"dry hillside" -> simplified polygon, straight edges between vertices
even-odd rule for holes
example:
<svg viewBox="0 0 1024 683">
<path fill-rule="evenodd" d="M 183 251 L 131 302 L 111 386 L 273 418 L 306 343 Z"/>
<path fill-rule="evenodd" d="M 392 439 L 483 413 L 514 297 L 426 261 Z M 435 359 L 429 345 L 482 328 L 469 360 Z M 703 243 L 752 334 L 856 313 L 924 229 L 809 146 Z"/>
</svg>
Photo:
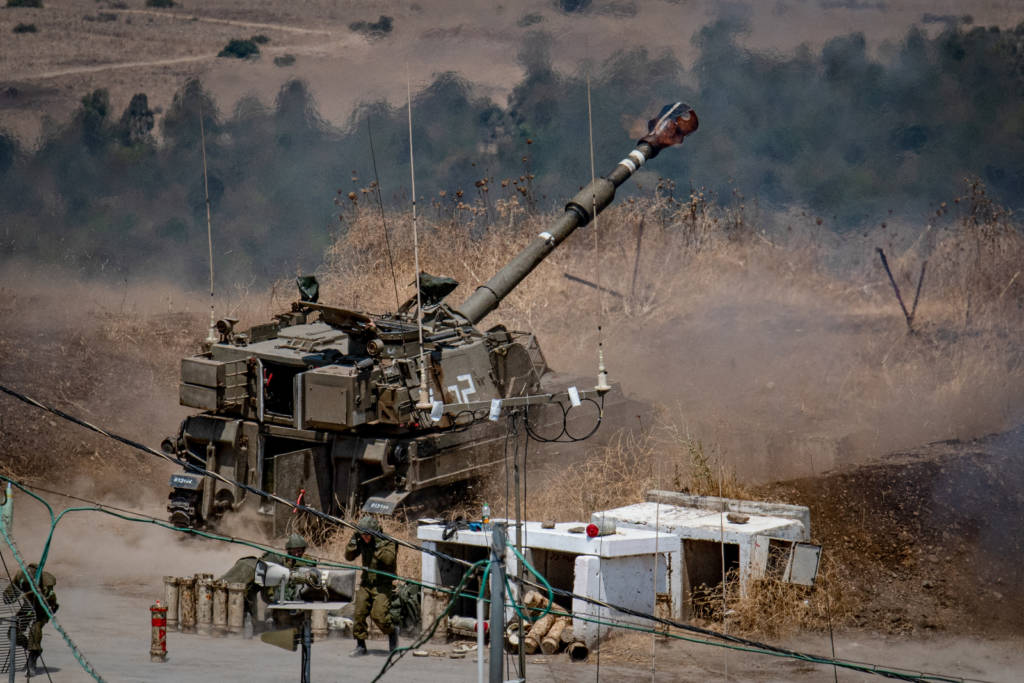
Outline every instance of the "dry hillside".
<svg viewBox="0 0 1024 683">
<path fill-rule="evenodd" d="M 573 464 L 536 457 L 529 464 L 528 515 L 579 518 L 594 509 L 634 501 L 649 487 L 755 492 L 811 506 L 815 539 L 823 543 L 838 585 L 848 587 L 847 623 L 884 630 L 1021 628 L 1013 587 L 1019 584 L 1020 541 L 1013 522 L 1020 514 L 1018 432 L 1024 368 L 1018 338 L 1024 290 L 1017 275 L 1023 244 L 1012 218 L 970 193 L 923 239 L 906 240 L 891 228 L 838 241 L 819 230 L 816 219 L 797 215 L 784 235 L 763 234 L 750 214 L 706 204 L 698 194 L 678 203 L 663 196 L 626 203 L 571 239 L 486 321 L 536 331 L 552 366 L 586 375 L 595 373 L 597 324 L 602 326 L 610 371 L 626 392 L 651 406 L 627 436 Z M 174 430 L 184 411 L 175 405 L 177 360 L 197 347 L 204 328 L 203 301 L 157 283 L 121 288 L 64 280 L 59 274 L 25 270 L 5 272 L 0 368 L 4 383 L 152 446 Z M 0 468 L 27 480 L 122 501 L 162 515 L 166 470 L 159 464 L 4 397 Z M 464 295 L 550 220 L 527 212 L 510 200 L 500 205 L 473 204 L 421 220 L 424 269 L 462 280 Z M 372 311 L 391 309 L 394 290 L 376 213 L 353 205 L 344 211 L 351 228 L 327 256 L 320 275 L 324 301 Z M 292 284 L 284 281 L 267 292 L 237 292 L 218 300 L 221 312 L 259 322 L 292 300 Z M 883 245 L 905 290 L 915 280 L 922 259 L 930 259 L 912 334 L 908 330 L 872 248 Z M 403 214 L 388 216 L 397 272 L 411 273 L 411 221 Z M 471 223 L 492 220 L 495 227 L 479 240 L 464 239 Z M 569 272 L 622 295 L 603 294 L 564 277 Z M 504 508 L 499 480 L 487 493 L 498 512 Z"/>
</svg>

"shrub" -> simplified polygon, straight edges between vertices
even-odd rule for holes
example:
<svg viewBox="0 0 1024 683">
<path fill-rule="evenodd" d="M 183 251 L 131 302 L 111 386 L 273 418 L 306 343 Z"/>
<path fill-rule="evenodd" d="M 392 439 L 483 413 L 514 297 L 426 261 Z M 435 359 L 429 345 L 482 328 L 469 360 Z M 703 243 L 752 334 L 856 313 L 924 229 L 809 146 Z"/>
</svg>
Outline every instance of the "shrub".
<svg viewBox="0 0 1024 683">
<path fill-rule="evenodd" d="M 730 633 L 758 635 L 773 638 L 783 638 L 801 630 L 825 630 L 834 621 L 842 626 L 852 615 L 855 605 L 850 583 L 837 568 L 833 559 L 826 554 L 823 558 L 818 577 L 813 588 L 797 585 L 770 578 L 750 581 L 743 593 L 737 570 L 732 569 L 727 572 L 724 589 L 720 583 L 713 586 L 703 584 L 692 589 L 693 606 L 697 617 L 715 624 L 726 624 Z"/>
<path fill-rule="evenodd" d="M 174 7 L 176 3 L 172 0 L 146 0 L 146 6 L 154 8 L 169 8 Z"/>
<path fill-rule="evenodd" d="M 583 12 L 587 10 L 591 4 L 591 0 L 560 0 L 557 2 L 559 9 L 566 13 Z"/>
<path fill-rule="evenodd" d="M 13 164 L 19 153 L 15 138 L 0 128 L 0 177 L 2 177 Z"/>
<path fill-rule="evenodd" d="M 393 30 L 393 18 L 389 16 L 381 15 L 377 22 L 372 22 L 360 21 L 349 24 L 349 29 L 355 32 L 363 33 L 371 38 L 380 38 L 385 36 Z"/>
<path fill-rule="evenodd" d="M 256 43 L 251 40 L 245 39 L 232 39 L 225 48 L 218 53 L 218 57 L 231 57 L 241 59 L 245 59 L 254 56 L 259 55 L 260 51 Z"/>
<path fill-rule="evenodd" d="M 294 64 L 296 60 L 295 56 L 291 54 L 285 54 L 280 56 L 275 57 L 273 61 L 274 65 L 280 67 L 285 67 L 290 66 Z"/>
<path fill-rule="evenodd" d="M 7 0 L 6 5 L 8 7 L 42 8 L 43 6 L 42 0 Z"/>
<path fill-rule="evenodd" d="M 18 23 L 13 29 L 13 32 L 18 34 L 25 33 L 37 33 L 37 27 L 33 24 Z"/>
<path fill-rule="evenodd" d="M 258 34 L 251 37 L 250 40 L 254 43 L 261 44 L 266 44 L 270 42 L 270 38 L 263 34 Z"/>
</svg>

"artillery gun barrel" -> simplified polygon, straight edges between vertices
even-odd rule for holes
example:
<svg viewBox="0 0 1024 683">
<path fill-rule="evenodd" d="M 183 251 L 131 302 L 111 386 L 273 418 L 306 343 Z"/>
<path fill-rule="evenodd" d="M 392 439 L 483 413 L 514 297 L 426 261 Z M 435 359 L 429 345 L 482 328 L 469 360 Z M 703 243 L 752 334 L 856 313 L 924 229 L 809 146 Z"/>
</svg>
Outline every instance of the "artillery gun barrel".
<svg viewBox="0 0 1024 683">
<path fill-rule="evenodd" d="M 634 150 L 607 175 L 594 180 L 566 204 L 564 215 L 547 231 L 541 233 L 488 281 L 479 287 L 457 310 L 472 324 L 476 324 L 493 311 L 512 290 L 563 241 L 577 228 L 588 224 L 592 219 L 612 202 L 616 189 L 647 161 L 653 158 L 664 148 L 682 143 L 684 137 L 698 128 L 698 119 L 692 108 L 679 101 L 663 108 L 659 115 L 649 121 L 649 134 L 638 141 Z"/>
</svg>

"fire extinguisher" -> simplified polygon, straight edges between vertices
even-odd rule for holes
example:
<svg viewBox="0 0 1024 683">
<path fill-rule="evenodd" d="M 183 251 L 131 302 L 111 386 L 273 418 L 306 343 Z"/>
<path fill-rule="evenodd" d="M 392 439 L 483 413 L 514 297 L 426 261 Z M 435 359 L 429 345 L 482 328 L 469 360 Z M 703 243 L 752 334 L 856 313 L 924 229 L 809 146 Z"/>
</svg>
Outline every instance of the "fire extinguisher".
<svg viewBox="0 0 1024 683">
<path fill-rule="evenodd" d="M 162 605 L 159 599 L 155 604 L 150 607 L 151 617 L 151 648 L 150 653 L 152 662 L 165 662 L 167 657 L 166 639 L 167 607 Z"/>
</svg>

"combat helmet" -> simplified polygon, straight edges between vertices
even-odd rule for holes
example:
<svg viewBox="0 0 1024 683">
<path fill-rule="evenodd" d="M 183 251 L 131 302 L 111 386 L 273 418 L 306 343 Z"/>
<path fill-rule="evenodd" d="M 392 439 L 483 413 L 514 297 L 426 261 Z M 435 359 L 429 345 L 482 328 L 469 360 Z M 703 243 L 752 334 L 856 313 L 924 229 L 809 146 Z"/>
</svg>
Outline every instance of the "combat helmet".
<svg viewBox="0 0 1024 683">
<path fill-rule="evenodd" d="M 289 537 L 284 548 L 288 551 L 298 550 L 300 549 L 304 551 L 307 547 L 307 543 L 303 536 L 293 532 Z"/>
<path fill-rule="evenodd" d="M 41 575 L 38 581 L 38 586 L 45 591 L 52 591 L 52 590 L 56 583 L 56 579 L 54 575 L 44 570 Z M 27 576 L 35 580 L 36 575 L 39 567 L 38 563 L 33 562 L 27 565 Z"/>
<path fill-rule="evenodd" d="M 361 518 L 358 525 L 360 529 L 378 532 L 382 530 L 377 518 L 367 515 Z"/>
</svg>

